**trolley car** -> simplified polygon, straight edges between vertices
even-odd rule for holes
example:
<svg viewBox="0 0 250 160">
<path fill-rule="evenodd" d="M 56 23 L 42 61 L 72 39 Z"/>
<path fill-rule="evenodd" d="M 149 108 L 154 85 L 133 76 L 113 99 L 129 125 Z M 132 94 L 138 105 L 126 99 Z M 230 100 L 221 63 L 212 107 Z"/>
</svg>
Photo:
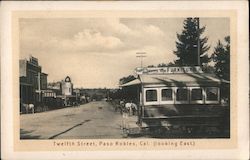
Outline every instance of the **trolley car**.
<svg viewBox="0 0 250 160">
<path fill-rule="evenodd" d="M 220 95 L 220 87 L 223 82 L 229 84 L 229 82 L 220 79 L 212 74 L 204 73 L 200 67 L 162 67 L 160 68 L 137 68 L 136 71 L 138 78 L 125 84 L 120 85 L 127 96 L 126 98 L 134 101 L 138 107 L 138 120 L 137 124 L 140 131 L 148 131 L 159 132 L 159 130 L 168 130 L 166 131 L 181 130 L 187 135 L 190 133 L 203 132 L 206 134 L 215 130 L 220 137 L 229 137 L 230 123 L 230 108 L 228 103 L 222 103 Z M 131 128 L 127 128 L 128 134 L 131 134 Z"/>
</svg>

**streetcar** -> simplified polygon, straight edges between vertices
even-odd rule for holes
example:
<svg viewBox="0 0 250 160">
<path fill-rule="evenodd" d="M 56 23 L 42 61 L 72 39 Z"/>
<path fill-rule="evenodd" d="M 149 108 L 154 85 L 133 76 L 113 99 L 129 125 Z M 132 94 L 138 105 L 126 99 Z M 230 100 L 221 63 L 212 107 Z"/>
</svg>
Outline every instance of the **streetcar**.
<svg viewBox="0 0 250 160">
<path fill-rule="evenodd" d="M 202 133 L 203 137 L 205 137 L 214 132 L 216 136 L 226 138 L 230 137 L 230 108 L 229 102 L 223 101 L 221 97 L 221 87 L 222 83 L 229 85 L 230 82 L 220 79 L 213 74 L 205 73 L 203 72 L 201 67 L 195 66 L 193 67 L 166 67 L 136 68 L 137 79 L 134 80 L 120 86 L 125 94 L 125 98 L 136 103 L 138 107 L 136 127 L 127 128 L 127 133 L 132 134 L 133 129 L 137 128 L 141 132 L 156 132 L 157 135 L 178 131 L 182 133 L 184 138 L 197 133 Z"/>
</svg>

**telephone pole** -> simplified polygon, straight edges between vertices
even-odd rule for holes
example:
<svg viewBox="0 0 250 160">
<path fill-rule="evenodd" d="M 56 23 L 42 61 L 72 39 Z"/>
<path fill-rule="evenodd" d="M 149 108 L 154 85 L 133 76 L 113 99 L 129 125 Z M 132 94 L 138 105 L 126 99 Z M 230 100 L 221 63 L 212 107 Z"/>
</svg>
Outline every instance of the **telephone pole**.
<svg viewBox="0 0 250 160">
<path fill-rule="evenodd" d="M 136 57 L 141 59 L 141 69 L 143 66 L 143 58 L 147 57 L 146 54 L 146 52 L 137 52 L 136 54 L 137 56 Z"/>
<path fill-rule="evenodd" d="M 197 35 L 198 39 L 197 44 L 197 65 L 200 66 L 200 29 L 199 22 L 199 18 L 195 18 L 197 22 Z"/>
</svg>

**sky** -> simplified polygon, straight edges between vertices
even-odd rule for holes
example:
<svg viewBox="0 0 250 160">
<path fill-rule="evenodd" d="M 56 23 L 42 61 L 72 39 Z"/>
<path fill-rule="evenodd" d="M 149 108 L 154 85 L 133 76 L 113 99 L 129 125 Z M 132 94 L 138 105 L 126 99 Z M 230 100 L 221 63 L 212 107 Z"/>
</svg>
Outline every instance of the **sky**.
<svg viewBox="0 0 250 160">
<path fill-rule="evenodd" d="M 133 74 L 135 68 L 140 66 L 140 59 L 135 57 L 137 52 L 146 52 L 147 57 L 142 60 L 144 66 L 173 62 L 177 57 L 172 53 L 176 49 L 175 42 L 177 39 L 176 34 L 182 32 L 184 18 L 23 18 L 19 20 L 20 32 L 20 59 L 28 59 L 30 54 L 38 59 L 39 63 L 42 67 L 42 71 L 48 74 L 48 82 L 55 82 L 61 80 L 70 75 L 74 87 L 93 88 L 117 88 L 119 83 L 120 78 Z M 203 36 L 208 36 L 208 43 L 211 47 L 207 54 L 211 55 L 218 41 L 223 39 L 230 34 L 230 22 L 228 18 L 200 18 L 200 26 L 207 26 Z"/>
</svg>

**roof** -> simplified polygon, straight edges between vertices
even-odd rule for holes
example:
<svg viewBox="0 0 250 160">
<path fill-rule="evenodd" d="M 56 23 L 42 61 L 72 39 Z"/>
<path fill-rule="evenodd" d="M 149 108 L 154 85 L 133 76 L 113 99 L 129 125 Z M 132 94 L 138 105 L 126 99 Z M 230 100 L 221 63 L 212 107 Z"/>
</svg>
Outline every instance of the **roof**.
<svg viewBox="0 0 250 160">
<path fill-rule="evenodd" d="M 133 80 L 127 83 L 120 85 L 120 87 L 123 87 L 136 85 L 141 84 L 141 81 L 138 79 L 134 79 L 136 80 Z"/>
<path fill-rule="evenodd" d="M 212 74 L 198 73 L 175 73 L 173 74 L 143 74 L 139 75 L 139 79 L 134 80 L 120 86 L 122 87 L 135 85 L 139 84 L 150 85 L 156 85 L 175 86 L 202 86 L 221 85 L 219 84 L 223 81 Z"/>
</svg>

